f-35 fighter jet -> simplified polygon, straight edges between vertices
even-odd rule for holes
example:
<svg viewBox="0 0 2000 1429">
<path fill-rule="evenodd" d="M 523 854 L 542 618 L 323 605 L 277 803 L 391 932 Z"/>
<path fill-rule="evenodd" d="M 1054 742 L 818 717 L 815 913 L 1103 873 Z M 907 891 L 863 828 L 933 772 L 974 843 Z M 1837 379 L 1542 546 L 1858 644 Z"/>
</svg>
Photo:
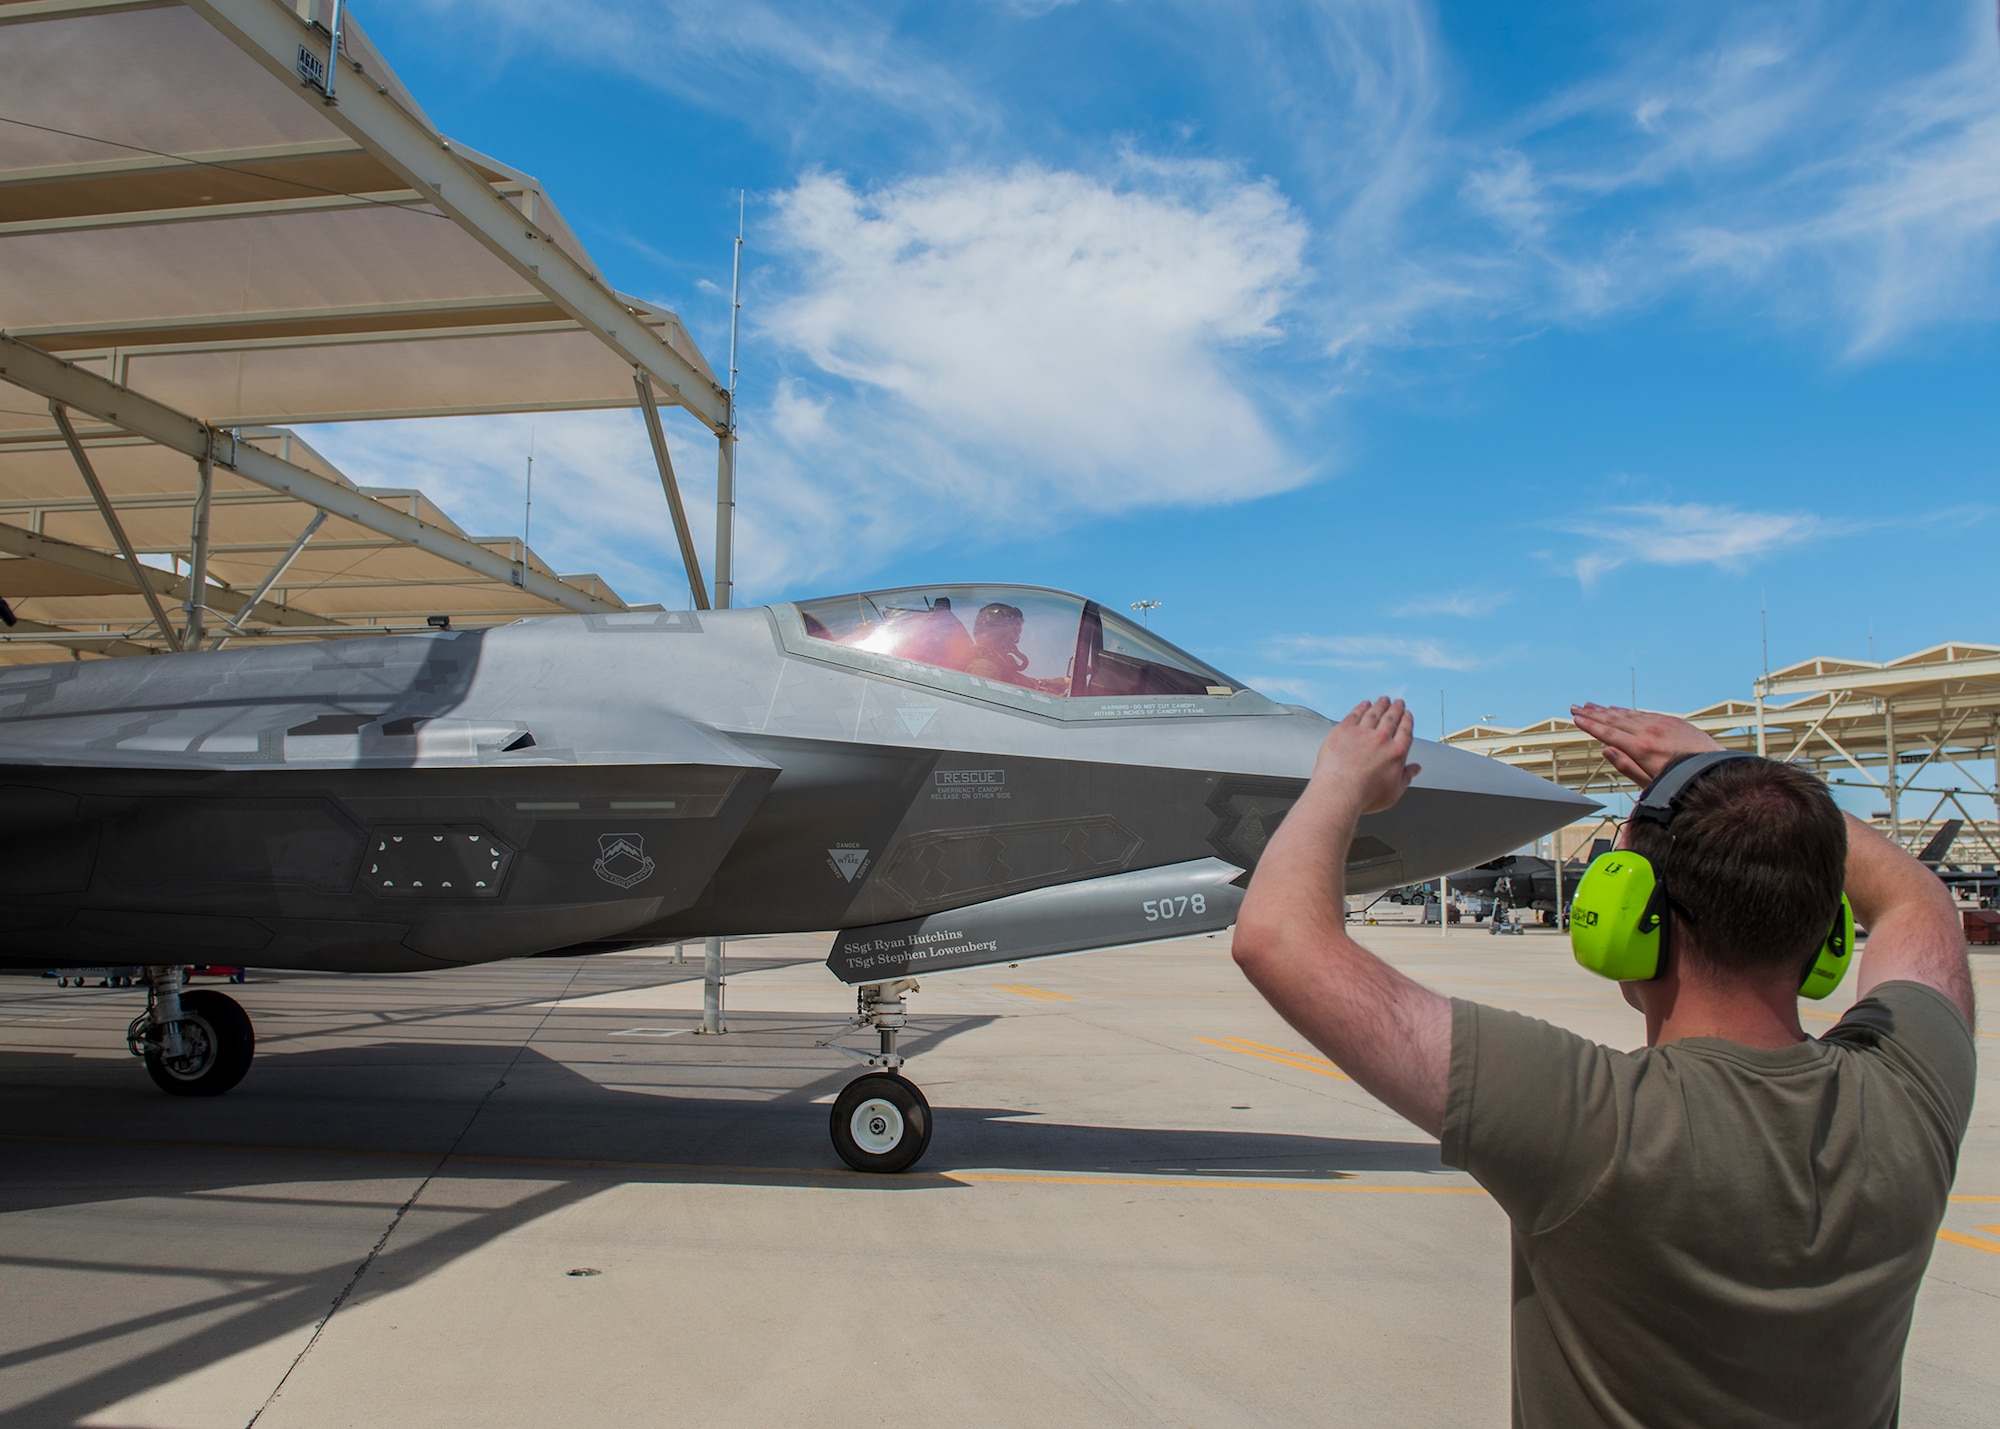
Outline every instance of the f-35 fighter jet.
<svg viewBox="0 0 2000 1429">
<path fill-rule="evenodd" d="M 182 991 L 189 965 L 390 972 L 701 937 L 839 929 L 828 967 L 860 990 L 858 1023 L 881 1032 L 881 1054 L 833 1108 L 836 1148 L 862 1169 L 901 1170 L 924 1151 L 930 1114 L 894 1049 L 910 975 L 1227 928 L 1267 837 L 1302 788 L 1329 722 L 1309 710 L 1277 704 L 1092 601 L 1036 587 L 955 586 L 885 591 L 733 611 L 632 613 L 525 620 L 503 628 L 0 670 L 0 965 L 16 968 L 145 965 L 151 994 L 127 1041 L 162 1089 L 187 1095 L 226 1092 L 249 1068 L 255 1036 L 241 1006 L 216 990 Z M 1350 854 L 1351 889 L 1373 891 L 1469 866 L 1573 819 L 1588 802 L 1499 762 L 1426 743 L 1417 784 L 1395 808 L 1366 820 Z"/>
</svg>

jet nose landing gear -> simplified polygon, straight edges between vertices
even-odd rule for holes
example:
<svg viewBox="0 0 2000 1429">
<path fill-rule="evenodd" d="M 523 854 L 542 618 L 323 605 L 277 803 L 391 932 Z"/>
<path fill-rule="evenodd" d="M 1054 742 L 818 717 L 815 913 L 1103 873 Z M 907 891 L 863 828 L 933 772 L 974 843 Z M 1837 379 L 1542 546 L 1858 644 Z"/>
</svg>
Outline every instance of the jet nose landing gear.
<svg viewBox="0 0 2000 1429">
<path fill-rule="evenodd" d="M 127 1049 L 143 1059 L 154 1083 L 169 1094 L 188 1096 L 215 1096 L 231 1090 L 245 1076 L 254 1056 L 255 1033 L 248 1015 L 235 1000 L 215 990 L 183 991 L 186 969 L 179 966 L 147 967 L 148 1007 L 128 1028 Z"/>
<path fill-rule="evenodd" d="M 830 1128 L 835 1148 L 846 1163 L 857 1171 L 891 1173 L 903 1171 L 915 1163 L 927 1149 L 932 1127 L 930 1107 L 918 1087 L 893 1073 L 870 1073 L 851 1082 L 838 1097 L 833 1108 Z"/>
<path fill-rule="evenodd" d="M 845 1087 L 834 1103 L 829 1126 L 836 1152 L 855 1171 L 897 1173 L 913 1165 L 926 1151 L 932 1131 L 931 1107 L 918 1088 L 898 1074 L 905 1060 L 896 1050 L 897 1033 L 906 1024 L 904 996 L 919 990 L 916 980 L 906 978 L 884 983 L 865 984 L 859 989 L 857 1012 L 849 1025 L 874 1028 L 880 1036 L 879 1052 L 865 1060 L 880 1070 L 863 1075 Z"/>
</svg>

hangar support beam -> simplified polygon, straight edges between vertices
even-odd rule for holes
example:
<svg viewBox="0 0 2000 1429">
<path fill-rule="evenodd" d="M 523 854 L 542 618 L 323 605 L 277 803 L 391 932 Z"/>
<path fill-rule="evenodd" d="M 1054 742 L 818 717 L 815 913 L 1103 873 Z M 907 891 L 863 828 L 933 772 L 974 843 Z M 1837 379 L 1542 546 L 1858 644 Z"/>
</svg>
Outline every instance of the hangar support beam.
<svg viewBox="0 0 2000 1429">
<path fill-rule="evenodd" d="M 624 608 L 537 572 L 473 542 L 398 511 L 351 487 L 289 463 L 248 443 L 219 441 L 213 428 L 166 405 L 0 333 L 0 378 L 199 461 L 214 450 L 216 463 L 240 476 L 501 583 L 516 584 L 543 599 L 576 613 L 607 613 Z"/>
<path fill-rule="evenodd" d="M 112 633 L 94 633 L 78 632 L 63 626 L 17 617 L 16 621 L 0 633 L 0 644 L 52 644 L 75 651 L 85 651 L 108 656 L 136 656 L 157 654 L 157 650 Z"/>
<path fill-rule="evenodd" d="M 161 8 L 178 0 L 26 0 L 0 9 L 0 26 L 64 17 L 120 13 L 128 11 Z"/>
<path fill-rule="evenodd" d="M 489 252 L 550 298 L 621 357 L 650 376 L 718 436 L 729 430 L 729 395 L 691 361 L 668 345 L 608 288 L 452 152 L 450 140 L 435 136 L 349 56 L 339 55 L 328 72 L 345 65 L 350 77 L 326 108 L 326 117 L 479 241 Z M 297 85 L 300 46 L 318 50 L 328 42 L 324 31 L 272 0 L 186 0 L 187 6 L 287 85 Z"/>
<path fill-rule="evenodd" d="M 61 402 L 50 394 L 50 411 L 104 522 L 122 554 L 126 579 L 142 593 L 155 624 L 171 650 L 177 652 L 182 648 L 180 637 L 169 621 L 146 569 L 142 564 L 124 527 L 98 478 Z"/>
<path fill-rule="evenodd" d="M 0 522 L 0 554 L 27 559 L 121 585 L 144 593 L 150 590 L 155 597 L 193 600 L 188 579 L 140 563 L 135 576 L 125 560 L 85 547 Z M 230 624 L 252 620 L 271 626 L 323 627 L 327 618 L 262 599 L 263 591 L 249 599 L 223 588 L 210 586 L 206 599 L 208 608 L 234 616 Z"/>
<path fill-rule="evenodd" d="M 666 440 L 651 379 L 644 370 L 635 370 L 634 382 L 657 468 L 668 504 L 694 606 L 697 610 L 709 610 L 711 606 L 702 578 L 698 556 Z M 725 449 L 729 440 L 726 435 L 720 439 Z"/>
</svg>

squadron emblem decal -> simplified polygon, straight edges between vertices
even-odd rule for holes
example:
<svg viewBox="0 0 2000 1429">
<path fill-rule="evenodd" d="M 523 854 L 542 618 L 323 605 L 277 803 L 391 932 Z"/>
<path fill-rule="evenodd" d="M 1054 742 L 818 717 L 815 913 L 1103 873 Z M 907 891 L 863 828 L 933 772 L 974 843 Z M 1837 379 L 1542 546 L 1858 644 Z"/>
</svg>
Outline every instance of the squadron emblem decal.
<svg viewBox="0 0 2000 1429">
<path fill-rule="evenodd" d="M 656 870 L 655 862 L 645 854 L 643 836 L 633 833 L 614 833 L 599 836 L 600 854 L 593 866 L 596 875 L 602 880 L 618 888 L 630 888 L 650 878 Z"/>
</svg>

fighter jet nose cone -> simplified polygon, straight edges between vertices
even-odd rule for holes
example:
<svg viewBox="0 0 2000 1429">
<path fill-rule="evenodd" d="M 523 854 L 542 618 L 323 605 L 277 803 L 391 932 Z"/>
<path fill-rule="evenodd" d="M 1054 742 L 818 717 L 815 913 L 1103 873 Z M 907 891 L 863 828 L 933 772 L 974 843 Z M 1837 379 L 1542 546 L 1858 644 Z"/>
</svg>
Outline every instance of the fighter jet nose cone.
<svg viewBox="0 0 2000 1429">
<path fill-rule="evenodd" d="M 1410 757 L 1423 768 L 1411 787 L 1395 807 L 1364 820 L 1349 866 L 1352 892 L 1367 892 L 1454 872 L 1513 850 L 1600 807 L 1597 802 L 1504 762 L 1427 741 L 1419 741 Z M 1373 839 L 1379 848 L 1362 849 L 1362 839 Z M 1368 851 L 1377 856 L 1357 863 L 1355 857 Z"/>
<path fill-rule="evenodd" d="M 1443 789 L 1525 799 L 1573 809 L 1579 814 L 1601 807 L 1600 802 L 1503 761 L 1431 741 L 1418 740 L 1410 757 L 1423 767 L 1413 787 Z"/>
</svg>

